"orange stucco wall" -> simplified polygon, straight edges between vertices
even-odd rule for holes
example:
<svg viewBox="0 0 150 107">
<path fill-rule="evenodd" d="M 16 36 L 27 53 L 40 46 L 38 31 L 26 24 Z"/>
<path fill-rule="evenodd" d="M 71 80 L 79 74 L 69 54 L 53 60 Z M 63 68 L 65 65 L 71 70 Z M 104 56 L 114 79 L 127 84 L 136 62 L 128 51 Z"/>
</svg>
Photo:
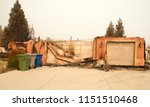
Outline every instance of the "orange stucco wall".
<svg viewBox="0 0 150 107">
<path fill-rule="evenodd" d="M 41 45 L 42 45 L 42 41 L 37 41 L 39 42 L 35 43 L 36 52 L 39 53 L 40 53 Z"/>
<path fill-rule="evenodd" d="M 33 53 L 33 49 L 34 41 L 32 40 L 30 40 L 26 42 L 22 42 L 27 45 L 26 52 L 29 53 Z"/>
<path fill-rule="evenodd" d="M 135 44 L 135 56 L 134 60 L 135 58 L 134 62 L 135 62 L 133 66 L 144 66 L 145 62 L 145 57 L 144 55 L 145 51 L 144 53 L 145 49 L 145 43 L 143 38 L 135 37 L 127 38 L 115 37 L 111 38 L 113 37 L 96 37 L 93 42 L 93 59 L 104 59 L 102 60 L 106 61 L 105 59 L 105 55 L 107 55 L 106 49 L 107 47 L 107 43 L 108 41 L 119 42 L 134 42 Z"/>
<path fill-rule="evenodd" d="M 47 53 L 47 42 L 45 42 L 47 41 L 43 42 L 41 47 L 40 52 L 42 55 L 42 64 L 45 64 L 46 63 Z"/>
</svg>

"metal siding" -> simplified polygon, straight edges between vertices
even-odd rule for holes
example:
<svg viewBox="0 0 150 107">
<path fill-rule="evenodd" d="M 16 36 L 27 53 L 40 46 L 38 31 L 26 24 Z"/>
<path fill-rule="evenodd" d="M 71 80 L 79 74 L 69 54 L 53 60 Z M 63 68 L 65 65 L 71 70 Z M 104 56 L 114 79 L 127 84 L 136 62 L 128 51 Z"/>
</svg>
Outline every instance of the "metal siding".
<svg viewBox="0 0 150 107">
<path fill-rule="evenodd" d="M 111 65 L 124 65 L 133 66 L 134 64 L 134 55 L 135 51 L 134 53 L 135 47 L 135 43 L 133 42 L 108 42 L 107 45 L 107 59 L 106 59 L 108 64 Z"/>
</svg>

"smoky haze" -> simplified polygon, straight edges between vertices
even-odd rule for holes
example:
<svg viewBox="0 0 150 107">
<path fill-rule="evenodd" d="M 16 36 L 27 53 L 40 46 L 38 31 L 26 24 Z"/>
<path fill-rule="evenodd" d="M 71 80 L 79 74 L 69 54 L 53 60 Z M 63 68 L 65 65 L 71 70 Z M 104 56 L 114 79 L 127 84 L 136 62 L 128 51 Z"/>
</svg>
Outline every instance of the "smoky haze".
<svg viewBox="0 0 150 107">
<path fill-rule="evenodd" d="M 146 38 L 145 39 L 147 44 L 150 44 L 150 25 L 149 21 L 150 17 L 150 0 L 19 0 L 22 7 L 25 13 L 29 25 L 33 24 L 35 30 L 35 34 L 37 37 L 40 36 L 43 38 L 49 37 L 55 39 L 68 39 L 72 36 L 73 39 L 91 39 L 95 37 L 96 36 L 101 36 L 105 35 L 109 22 L 112 21 L 114 25 L 117 24 L 118 19 L 120 18 L 122 19 L 125 30 L 125 35 L 127 35 L 127 37 L 137 37 L 137 36 Z M 1 11 L 0 20 L 0 25 L 5 26 L 7 26 L 9 17 L 9 14 L 12 7 L 16 0 L 0 0 L 0 13 Z"/>
</svg>

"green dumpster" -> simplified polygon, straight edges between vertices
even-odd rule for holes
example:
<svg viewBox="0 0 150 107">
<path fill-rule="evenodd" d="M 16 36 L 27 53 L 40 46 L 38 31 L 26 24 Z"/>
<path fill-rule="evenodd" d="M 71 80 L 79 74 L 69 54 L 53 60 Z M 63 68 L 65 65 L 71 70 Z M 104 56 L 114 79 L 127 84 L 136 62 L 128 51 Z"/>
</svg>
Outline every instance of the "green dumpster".
<svg viewBox="0 0 150 107">
<path fill-rule="evenodd" d="M 19 54 L 18 56 L 17 54 L 17 58 L 19 61 L 19 70 L 24 71 L 29 70 L 30 62 L 30 58 L 31 58 L 29 54 Z"/>
</svg>

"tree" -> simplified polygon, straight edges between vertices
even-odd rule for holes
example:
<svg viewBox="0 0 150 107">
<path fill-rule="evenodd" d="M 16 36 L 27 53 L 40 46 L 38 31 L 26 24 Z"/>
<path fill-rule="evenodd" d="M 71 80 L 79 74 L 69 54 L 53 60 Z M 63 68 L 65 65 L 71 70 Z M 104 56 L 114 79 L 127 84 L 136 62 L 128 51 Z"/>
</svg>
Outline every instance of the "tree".
<svg viewBox="0 0 150 107">
<path fill-rule="evenodd" d="M 39 35 L 38 38 L 38 42 L 42 40 L 41 39 Z"/>
<path fill-rule="evenodd" d="M 125 33 L 124 32 L 124 27 L 121 19 L 119 17 L 118 24 L 116 26 L 115 33 L 115 37 L 123 37 Z"/>
<path fill-rule="evenodd" d="M 31 27 L 29 27 L 29 38 L 30 38 L 34 39 L 35 31 L 33 25 L 33 23 Z"/>
<path fill-rule="evenodd" d="M 7 41 L 6 43 L 7 39 L 7 38 L 5 34 L 5 28 L 3 31 L 2 26 L 0 26 L 0 46 L 5 47 L 6 49 L 7 43 L 6 45 Z"/>
<path fill-rule="evenodd" d="M 0 37 L 2 34 L 3 30 L 1 24 L 0 27 Z"/>
<path fill-rule="evenodd" d="M 1 24 L 0 26 L 0 47 L 2 44 L 2 39 L 4 34 Z"/>
<path fill-rule="evenodd" d="M 112 22 L 113 21 L 111 21 L 106 31 L 106 32 L 105 36 L 114 37 L 114 26 Z"/>
<path fill-rule="evenodd" d="M 21 8 L 21 6 L 19 2 L 19 0 L 16 0 L 16 1 L 13 8 L 11 9 L 11 13 L 8 15 L 10 16 L 8 25 L 6 26 L 4 30 L 5 32 L 5 37 L 7 41 L 7 43 L 10 41 L 16 41 L 23 42 L 29 40 L 30 38 L 28 37 L 29 33 L 29 29 L 28 24 L 23 11 Z"/>
<path fill-rule="evenodd" d="M 1 45 L 6 48 L 7 48 L 7 46 L 9 42 L 9 40 L 10 42 L 12 38 L 11 38 L 8 36 L 9 32 L 7 27 L 5 27 L 3 33 L 3 35 L 1 39 Z"/>
</svg>

